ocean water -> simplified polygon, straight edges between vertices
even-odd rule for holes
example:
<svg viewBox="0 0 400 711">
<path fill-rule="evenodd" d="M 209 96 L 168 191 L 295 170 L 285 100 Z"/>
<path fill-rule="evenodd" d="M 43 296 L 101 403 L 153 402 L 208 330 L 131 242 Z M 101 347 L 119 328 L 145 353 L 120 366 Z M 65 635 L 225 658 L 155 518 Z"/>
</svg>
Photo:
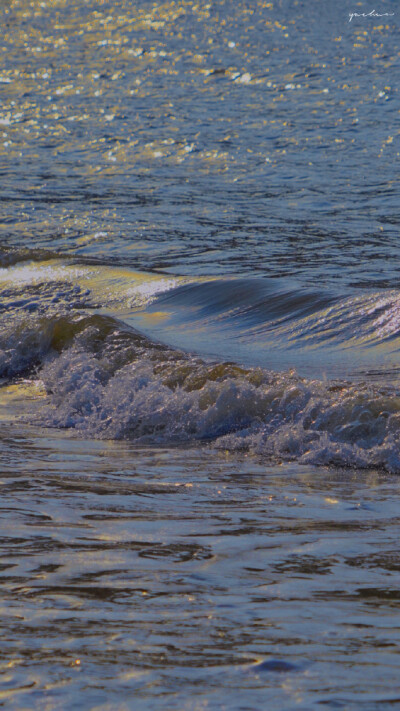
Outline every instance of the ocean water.
<svg viewBox="0 0 400 711">
<path fill-rule="evenodd" d="M 2 0 L 0 50 L 0 408 L 1 500 L 0 623 L 2 631 L 0 705 L 12 709 L 130 709 L 272 711 L 319 708 L 375 710 L 400 706 L 399 662 L 400 382 L 399 112 L 400 9 L 390 0 L 378 4 L 298 0 L 145 2 Z"/>
</svg>

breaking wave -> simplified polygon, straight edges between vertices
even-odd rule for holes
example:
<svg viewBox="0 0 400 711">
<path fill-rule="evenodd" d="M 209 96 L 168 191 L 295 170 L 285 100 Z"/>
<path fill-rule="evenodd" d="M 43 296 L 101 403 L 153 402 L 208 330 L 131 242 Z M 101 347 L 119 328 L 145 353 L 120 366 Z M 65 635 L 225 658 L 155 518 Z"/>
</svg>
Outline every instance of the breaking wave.
<svg viewBox="0 0 400 711">
<path fill-rule="evenodd" d="M 1 294 L 0 376 L 6 381 L 30 378 L 43 388 L 34 414 L 24 415 L 30 422 L 48 427 L 71 428 L 80 436 L 108 439 L 125 439 L 140 444 L 178 444 L 203 441 L 230 451 L 249 451 L 270 460 L 294 460 L 309 464 L 377 468 L 400 472 L 400 391 L 395 370 L 384 369 L 385 344 L 390 344 L 391 359 L 395 362 L 399 334 L 398 317 L 399 293 L 394 291 L 343 297 L 305 293 L 296 300 L 294 292 L 279 298 L 279 288 L 266 286 L 264 292 L 251 283 L 244 294 L 233 281 L 197 284 L 176 284 L 174 280 L 164 280 L 164 285 L 131 279 L 123 300 L 120 292 L 99 308 L 99 299 L 121 283 L 102 274 L 97 292 L 84 268 L 73 267 L 75 273 L 48 272 L 16 284 L 8 275 Z M 226 323 L 229 332 L 237 322 L 237 334 L 268 332 L 272 342 L 283 344 L 283 332 L 288 339 L 287 350 L 313 337 L 314 348 L 323 360 L 325 341 L 352 352 L 353 360 L 361 350 L 374 352 L 375 363 L 381 352 L 381 370 L 352 379 L 306 377 L 291 369 L 241 365 L 226 359 L 213 359 L 165 345 L 155 337 L 138 332 L 131 324 L 166 308 L 169 303 L 169 341 L 179 341 L 179 327 L 174 332 L 173 323 L 184 324 L 189 306 L 192 314 L 190 328 L 199 328 L 200 320 L 207 321 L 212 335 L 214 323 L 218 323 L 222 334 Z M 117 301 L 122 312 L 114 311 Z"/>
</svg>

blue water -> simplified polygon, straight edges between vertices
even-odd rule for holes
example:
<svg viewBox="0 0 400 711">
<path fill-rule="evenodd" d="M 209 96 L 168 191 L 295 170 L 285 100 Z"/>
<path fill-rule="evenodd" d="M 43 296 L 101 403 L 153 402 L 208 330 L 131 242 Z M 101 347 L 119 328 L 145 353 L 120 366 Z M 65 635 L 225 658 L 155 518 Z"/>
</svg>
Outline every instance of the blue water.
<svg viewBox="0 0 400 711">
<path fill-rule="evenodd" d="M 151 3 L 6 0 L 1 3 L 0 130 L 0 396 L 3 552 L 0 617 L 4 630 L 0 698 L 9 708 L 238 709 L 380 708 L 399 704 L 397 603 L 400 446 L 399 189 L 399 15 L 396 3 L 288 1 Z"/>
</svg>

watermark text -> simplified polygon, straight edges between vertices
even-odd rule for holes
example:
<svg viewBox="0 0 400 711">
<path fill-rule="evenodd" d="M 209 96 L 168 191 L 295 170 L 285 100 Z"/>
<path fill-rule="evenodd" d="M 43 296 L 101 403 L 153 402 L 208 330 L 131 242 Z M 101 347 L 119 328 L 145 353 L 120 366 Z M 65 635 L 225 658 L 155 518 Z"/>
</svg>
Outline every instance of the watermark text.
<svg viewBox="0 0 400 711">
<path fill-rule="evenodd" d="M 387 13 L 378 13 L 374 8 L 373 10 L 367 13 L 359 13 L 355 12 L 349 13 L 349 22 L 350 22 L 356 17 L 379 17 L 394 16 L 395 13 L 391 13 L 385 12 Z"/>
</svg>

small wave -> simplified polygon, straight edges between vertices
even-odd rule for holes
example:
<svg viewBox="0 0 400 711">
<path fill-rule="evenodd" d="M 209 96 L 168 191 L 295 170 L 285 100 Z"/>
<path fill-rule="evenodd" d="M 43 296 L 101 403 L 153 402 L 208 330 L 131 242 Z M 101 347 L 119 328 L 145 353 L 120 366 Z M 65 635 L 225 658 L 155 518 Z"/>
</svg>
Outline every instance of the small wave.
<svg viewBox="0 0 400 711">
<path fill-rule="evenodd" d="M 231 451 L 245 450 L 275 461 L 294 459 L 302 463 L 381 468 L 394 472 L 400 471 L 400 389 L 385 367 L 385 353 L 397 353 L 399 293 L 394 291 L 338 297 L 310 290 L 300 294 L 293 288 L 283 292 L 281 285 L 212 281 L 190 284 L 140 274 L 136 281 L 131 272 L 96 270 L 52 264 L 41 270 L 28 265 L 20 282 L 2 279 L 0 354 L 0 376 L 4 378 L 29 377 L 42 385 L 34 422 L 48 427 L 72 428 L 80 436 L 129 440 L 138 443 L 175 444 L 203 441 Z M 285 368 L 284 358 L 280 368 L 240 366 L 225 358 L 210 361 L 199 355 L 183 351 L 133 329 L 129 324 L 158 313 L 169 314 L 170 340 L 179 341 L 179 323 L 189 325 L 188 311 L 191 315 L 191 330 L 198 330 L 202 339 L 215 333 L 213 345 L 232 343 L 232 334 L 269 333 L 270 343 L 279 342 L 283 353 L 285 332 L 286 353 L 293 349 L 310 354 L 304 345 L 310 339 L 320 360 L 327 353 L 326 344 L 334 344 L 332 354 L 344 348 L 353 354 L 373 353 L 380 365 L 372 378 L 344 379 L 316 379 Z M 130 300 L 140 296 L 140 305 L 132 310 Z M 198 328 L 201 318 L 209 330 Z M 223 342 L 225 326 L 230 337 Z M 14 276 L 18 273 L 18 266 L 10 268 Z M 98 305 L 99 295 L 104 299 L 101 309 Z M 256 339 L 252 349 L 257 350 L 259 343 Z"/>
<path fill-rule="evenodd" d="M 92 323 L 70 347 L 44 364 L 39 375 L 50 397 L 40 415 L 41 425 L 73 428 L 82 435 L 101 438 L 126 439 L 139 443 L 168 444 L 205 440 L 230 451 L 247 450 L 270 459 L 297 460 L 304 463 L 359 467 L 378 467 L 393 471 L 400 471 L 400 394 L 393 389 L 372 387 L 368 384 L 332 384 L 300 378 L 296 373 L 277 373 L 260 369 L 243 369 L 231 363 L 208 363 L 144 340 L 138 335 L 110 331 L 97 353 L 95 345 L 99 335 Z"/>
<path fill-rule="evenodd" d="M 201 359 L 153 342 L 112 319 L 101 316 L 78 317 L 71 315 L 47 324 L 45 352 L 31 377 L 40 381 L 47 395 L 39 400 L 35 418 L 28 421 L 43 426 L 74 429 L 79 436 L 107 439 L 125 439 L 140 444 L 177 444 L 203 441 L 230 451 L 245 450 L 262 456 L 267 460 L 296 460 L 301 463 L 356 467 L 382 468 L 392 472 L 400 471 L 400 393 L 394 388 L 373 386 L 369 383 L 327 382 L 302 378 L 294 372 L 276 372 L 259 368 L 243 368 L 228 362 L 206 363 Z"/>
</svg>

